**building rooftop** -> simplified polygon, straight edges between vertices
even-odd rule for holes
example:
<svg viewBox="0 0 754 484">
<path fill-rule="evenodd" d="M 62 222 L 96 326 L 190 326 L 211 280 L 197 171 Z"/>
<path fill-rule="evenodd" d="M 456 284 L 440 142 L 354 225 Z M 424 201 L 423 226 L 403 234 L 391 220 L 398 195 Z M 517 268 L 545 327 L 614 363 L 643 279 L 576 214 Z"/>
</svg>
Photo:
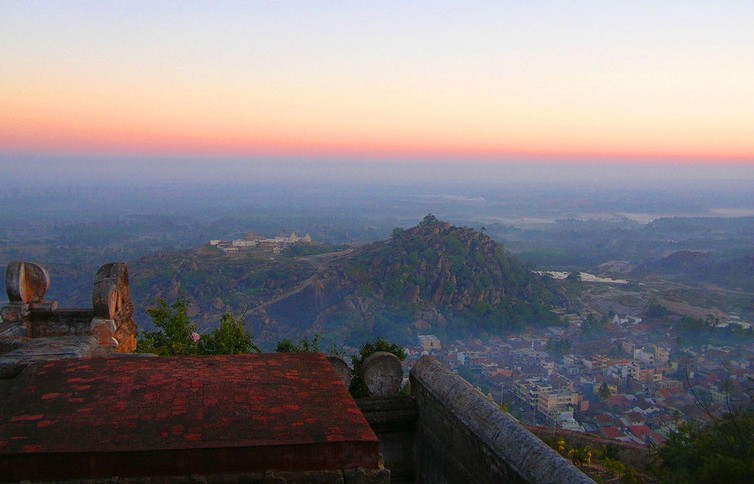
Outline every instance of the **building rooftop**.
<svg viewBox="0 0 754 484">
<path fill-rule="evenodd" d="M 90 478 L 117 476 L 206 474 L 281 469 L 285 470 L 378 468 L 378 439 L 330 364 L 322 354 L 267 354 L 229 356 L 156 358 L 133 356 L 110 358 L 70 359 L 38 363 L 14 380 L 0 409 L 0 475 L 11 479 Z"/>
</svg>

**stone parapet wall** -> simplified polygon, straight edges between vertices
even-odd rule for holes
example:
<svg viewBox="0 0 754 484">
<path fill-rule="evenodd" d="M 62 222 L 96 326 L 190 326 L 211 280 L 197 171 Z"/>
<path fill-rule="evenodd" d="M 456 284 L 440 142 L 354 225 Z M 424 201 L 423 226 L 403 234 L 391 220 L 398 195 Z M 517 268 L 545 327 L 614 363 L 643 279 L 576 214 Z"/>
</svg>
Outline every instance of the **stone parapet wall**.
<svg viewBox="0 0 754 484">
<path fill-rule="evenodd" d="M 419 410 L 415 456 L 419 482 L 446 483 L 471 482 L 592 483 L 591 479 L 526 429 L 510 415 L 502 411 L 464 380 L 432 357 L 425 356 L 416 363 L 410 373 L 411 391 Z"/>
<path fill-rule="evenodd" d="M 33 311 L 29 314 L 27 324 L 28 336 L 32 338 L 41 338 L 45 337 L 85 335 L 89 334 L 89 328 L 95 313 L 90 309 L 57 309 L 46 311 Z"/>
<path fill-rule="evenodd" d="M 369 397 L 357 399 L 356 403 L 379 439 L 379 450 L 383 458 L 385 467 L 390 470 L 392 483 L 403 483 L 416 482 L 416 468 L 414 454 L 416 427 L 418 416 L 418 409 L 415 400 L 411 397 L 395 395 L 383 397 Z"/>
<path fill-rule="evenodd" d="M 102 266 L 95 275 L 92 296 L 92 307 L 83 309 L 59 308 L 56 302 L 44 300 L 50 284 L 50 277 L 45 267 L 31 262 L 11 262 L 6 269 L 6 292 L 10 303 L 2 307 L 2 323 L 0 327 L 0 378 L 10 378 L 26 366 L 34 362 L 75 357 L 106 356 L 116 353 L 130 353 L 135 351 L 137 328 L 132 316 L 133 310 L 128 287 L 128 271 L 125 263 L 112 263 Z"/>
</svg>

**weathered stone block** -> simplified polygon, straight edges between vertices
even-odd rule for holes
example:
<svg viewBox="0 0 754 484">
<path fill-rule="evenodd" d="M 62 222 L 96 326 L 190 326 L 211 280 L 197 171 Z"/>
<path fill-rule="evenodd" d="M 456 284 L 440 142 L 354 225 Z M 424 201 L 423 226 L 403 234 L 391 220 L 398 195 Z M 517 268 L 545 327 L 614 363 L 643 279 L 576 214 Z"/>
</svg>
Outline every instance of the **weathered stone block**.
<svg viewBox="0 0 754 484">
<path fill-rule="evenodd" d="M 327 359 L 333 367 L 343 383 L 346 388 L 349 388 L 352 378 L 352 370 L 343 359 L 338 356 L 334 355 L 327 355 Z"/>
<path fill-rule="evenodd" d="M 390 483 L 390 471 L 386 469 L 369 469 L 360 468 L 356 469 L 348 469 L 344 470 L 344 484 L 374 484 L 378 483 L 382 484 L 386 484 Z"/>
<path fill-rule="evenodd" d="M 120 353 L 132 353 L 136 351 L 137 347 L 136 335 L 137 331 L 137 327 L 132 318 L 127 321 L 122 322 L 116 331 L 114 337 L 118 341 L 117 352 Z"/>
<path fill-rule="evenodd" d="M 92 335 L 96 337 L 99 345 L 102 346 L 109 346 L 118 347 L 118 342 L 114 337 L 116 330 L 115 320 L 96 317 L 91 320 L 89 331 Z"/>
<path fill-rule="evenodd" d="M 415 453 L 414 449 L 416 428 L 418 417 L 418 408 L 414 399 L 410 397 L 397 395 L 388 397 L 365 397 L 355 401 L 379 439 L 379 449 L 384 461 L 384 466 L 390 470 L 390 482 L 399 483 L 413 483 L 416 478 Z"/>
<path fill-rule="evenodd" d="M 23 322 L 30 312 L 29 306 L 28 304 L 11 302 L 7 305 L 3 307 L 1 315 L 3 321 L 8 322 L 19 324 Z"/>
<path fill-rule="evenodd" d="M 29 310 L 33 312 L 50 312 L 55 311 L 58 307 L 58 303 L 55 301 L 44 301 L 40 302 L 35 302 L 29 303 Z"/>
</svg>

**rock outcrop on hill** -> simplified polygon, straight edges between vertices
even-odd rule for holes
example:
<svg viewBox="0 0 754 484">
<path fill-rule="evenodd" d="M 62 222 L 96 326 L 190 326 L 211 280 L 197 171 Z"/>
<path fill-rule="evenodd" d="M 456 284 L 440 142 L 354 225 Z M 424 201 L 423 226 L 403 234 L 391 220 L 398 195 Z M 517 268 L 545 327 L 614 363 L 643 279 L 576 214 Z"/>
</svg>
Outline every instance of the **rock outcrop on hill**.
<svg viewBox="0 0 754 484">
<path fill-rule="evenodd" d="M 155 294 L 144 299 L 184 297 L 206 321 L 198 321 L 201 327 L 209 328 L 226 310 L 243 318 L 261 345 L 269 347 L 284 337 L 295 338 L 319 332 L 325 340 L 342 344 L 382 336 L 400 343 L 411 342 L 418 333 L 435 332 L 448 335 L 504 332 L 524 324 L 551 321 L 549 310 L 560 299 L 550 280 L 533 273 L 490 237 L 473 229 L 453 226 L 428 214 L 421 223 L 410 229 L 395 229 L 390 239 L 354 249 L 316 258 L 279 256 L 273 260 L 269 258 L 208 256 L 197 252 L 183 255 L 184 261 L 172 260 L 168 270 L 157 268 L 159 261 L 152 259 L 148 261 L 152 265 L 134 273 L 153 276 L 135 282 L 137 286 Z M 172 275 L 168 281 L 153 278 L 169 271 Z"/>
<path fill-rule="evenodd" d="M 363 285 L 391 300 L 434 307 L 458 312 L 470 309 L 478 310 L 501 305 L 533 305 L 545 303 L 552 295 L 546 290 L 543 279 L 535 276 L 493 239 L 472 229 L 457 227 L 429 215 L 417 226 L 408 230 L 396 229 L 390 240 L 373 244 L 354 255 L 344 268 Z"/>
<path fill-rule="evenodd" d="M 407 230 L 395 229 L 390 240 L 373 243 L 335 261 L 317 275 L 308 286 L 270 303 L 265 303 L 250 313 L 263 339 L 268 332 L 275 333 L 286 327 L 314 331 L 347 339 L 380 335 L 399 341 L 408 341 L 420 332 L 439 331 L 448 334 L 472 334 L 480 331 L 501 332 L 528 323 L 550 321 L 549 309 L 559 298 L 546 279 L 535 275 L 490 237 L 469 228 L 456 227 L 429 215 L 417 226 Z"/>
</svg>

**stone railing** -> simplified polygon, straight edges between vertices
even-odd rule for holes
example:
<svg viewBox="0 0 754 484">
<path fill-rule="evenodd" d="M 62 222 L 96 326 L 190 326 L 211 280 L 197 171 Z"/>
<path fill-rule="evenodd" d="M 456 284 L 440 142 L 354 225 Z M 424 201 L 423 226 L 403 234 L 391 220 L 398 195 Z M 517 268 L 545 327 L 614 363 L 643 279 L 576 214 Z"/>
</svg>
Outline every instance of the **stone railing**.
<svg viewBox="0 0 754 484">
<path fill-rule="evenodd" d="M 125 263 L 112 263 L 102 266 L 95 275 L 92 297 L 92 307 L 83 309 L 59 309 L 57 302 L 44 300 L 50 285 L 50 277 L 45 267 L 31 262 L 11 262 L 6 269 L 6 290 L 9 303 L 2 308 L 2 325 L 0 329 L 0 367 L 14 368 L 38 360 L 99 355 L 105 356 L 114 353 L 130 353 L 136 349 L 136 325 L 132 317 L 133 311 L 128 288 L 128 270 Z"/>
<path fill-rule="evenodd" d="M 427 356 L 419 360 L 410 371 L 411 396 L 396 395 L 403 375 L 400 361 L 393 354 L 378 352 L 365 359 L 360 374 L 371 397 L 358 399 L 357 403 L 378 437 L 386 468 L 390 469 L 392 482 L 420 482 L 445 483 L 468 482 L 588 483 L 593 481 L 508 414 L 502 411 L 468 383 L 437 360 Z"/>
<path fill-rule="evenodd" d="M 584 483 L 592 483 L 591 479 L 526 429 L 510 415 L 502 411 L 468 383 L 432 357 L 425 356 L 416 363 L 410 372 L 411 394 L 415 398 L 419 413 L 416 436 L 416 462 L 418 481 L 438 483 L 473 482 Z"/>
</svg>

